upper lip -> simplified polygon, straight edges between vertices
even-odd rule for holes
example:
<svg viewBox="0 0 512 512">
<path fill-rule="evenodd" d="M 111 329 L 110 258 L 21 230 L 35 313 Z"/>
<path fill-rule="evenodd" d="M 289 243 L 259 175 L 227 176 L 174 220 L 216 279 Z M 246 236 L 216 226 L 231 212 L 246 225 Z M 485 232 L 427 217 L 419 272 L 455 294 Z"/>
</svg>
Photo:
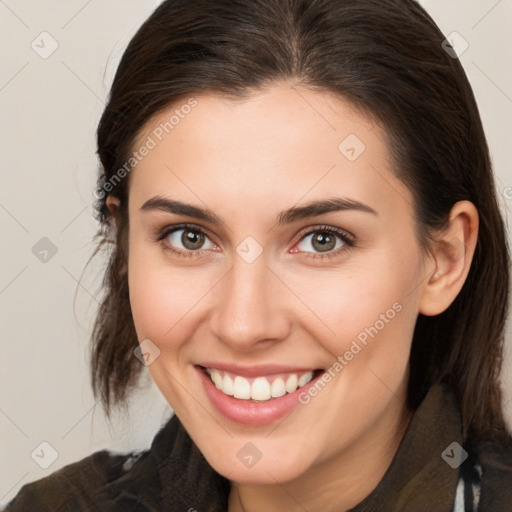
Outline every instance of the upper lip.
<svg viewBox="0 0 512 512">
<path fill-rule="evenodd" d="M 239 365 L 219 362 L 202 362 L 197 364 L 203 367 L 220 370 L 244 377 L 253 377 L 285 373 L 298 373 L 298 374 L 316 370 L 318 367 L 296 367 L 287 365 L 265 364 L 254 366 Z"/>
</svg>

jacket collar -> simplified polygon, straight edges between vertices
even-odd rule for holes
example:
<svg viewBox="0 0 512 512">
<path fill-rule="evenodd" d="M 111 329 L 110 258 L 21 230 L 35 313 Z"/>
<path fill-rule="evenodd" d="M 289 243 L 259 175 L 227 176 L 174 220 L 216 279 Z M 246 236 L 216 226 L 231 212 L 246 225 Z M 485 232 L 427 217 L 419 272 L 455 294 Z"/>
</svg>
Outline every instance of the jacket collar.
<svg viewBox="0 0 512 512">
<path fill-rule="evenodd" d="M 370 512 L 383 511 L 404 512 L 424 510 L 431 512 L 444 512 L 453 508 L 453 502 L 458 479 L 458 470 L 453 468 L 442 458 L 442 454 L 454 441 L 462 445 L 461 423 L 460 414 L 453 394 L 436 384 L 429 392 L 412 417 L 404 437 L 394 458 L 385 475 L 374 491 L 349 512 Z M 226 512 L 230 488 L 229 480 L 215 472 L 193 442 L 177 417 L 173 416 L 155 437 L 149 451 L 143 453 L 140 458 L 127 473 L 106 486 L 105 490 L 111 501 L 123 506 L 134 501 L 144 505 L 147 509 L 162 512 L 168 510 L 197 510 L 203 512 Z"/>
<path fill-rule="evenodd" d="M 208 512 L 226 512 L 231 482 L 213 470 L 197 447 L 193 442 L 176 415 L 173 416 L 156 435 L 149 450 L 142 453 L 131 469 L 123 475 L 107 485 L 104 490 L 115 511 L 133 510 L 134 503 L 145 505 L 143 510 L 158 512 L 181 510 L 185 511 L 192 510 Z"/>
<path fill-rule="evenodd" d="M 445 451 L 455 442 L 462 446 L 462 436 L 461 417 L 454 395 L 439 385 L 434 385 L 412 417 L 404 437 L 394 458 L 383 478 L 371 494 L 349 512 L 364 512 L 387 511 L 399 512 L 414 511 L 444 512 L 453 510 L 455 492 L 460 472 L 446 462 L 452 454 L 452 450 Z M 442 457 L 444 452 L 446 460 Z"/>
</svg>

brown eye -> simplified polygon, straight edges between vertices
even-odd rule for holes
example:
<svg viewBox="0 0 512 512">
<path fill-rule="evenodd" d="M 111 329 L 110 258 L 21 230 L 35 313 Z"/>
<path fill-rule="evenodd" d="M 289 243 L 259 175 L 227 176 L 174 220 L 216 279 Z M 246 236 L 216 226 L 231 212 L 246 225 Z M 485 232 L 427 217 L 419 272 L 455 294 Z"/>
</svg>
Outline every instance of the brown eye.
<svg viewBox="0 0 512 512">
<path fill-rule="evenodd" d="M 214 248 L 214 244 L 209 239 L 201 230 L 193 228 L 184 227 L 180 228 L 176 228 L 169 232 L 164 236 L 166 243 L 179 251 L 187 252 L 188 251 L 196 251 Z"/>
<path fill-rule="evenodd" d="M 353 244 L 352 240 L 345 233 L 334 228 L 319 228 L 305 234 L 296 246 L 300 252 L 316 254 L 328 253 L 330 256 L 330 253 L 336 254 L 338 251 L 352 246 Z"/>
<path fill-rule="evenodd" d="M 182 229 L 183 233 L 181 237 L 181 242 L 186 249 L 193 250 L 200 249 L 204 243 L 205 237 L 203 234 L 189 230 L 183 230 Z"/>
<path fill-rule="evenodd" d="M 312 237 L 311 244 L 316 250 L 320 252 L 324 252 L 329 251 L 335 248 L 336 243 L 336 239 L 333 235 L 326 233 L 318 233 Z"/>
</svg>

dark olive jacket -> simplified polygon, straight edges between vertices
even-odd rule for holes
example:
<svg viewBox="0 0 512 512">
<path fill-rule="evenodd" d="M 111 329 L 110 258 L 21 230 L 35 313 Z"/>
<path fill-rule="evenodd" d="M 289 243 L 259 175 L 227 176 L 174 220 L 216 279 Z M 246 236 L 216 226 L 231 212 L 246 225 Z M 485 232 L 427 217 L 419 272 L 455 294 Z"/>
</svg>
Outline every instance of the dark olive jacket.
<svg viewBox="0 0 512 512">
<path fill-rule="evenodd" d="M 103 450 L 65 467 L 40 480 L 24 485 L 4 511 L 8 512 L 168 512 L 226 512 L 230 487 L 229 481 L 214 471 L 194 444 L 177 417 L 173 416 L 155 437 L 150 449 L 139 453 L 116 455 Z M 495 442 L 480 443 L 478 451 L 462 442 L 460 414 L 453 395 L 439 386 L 434 386 L 414 415 L 391 465 L 374 491 L 349 512 L 466 512 L 476 510 L 483 512 L 512 512 L 512 452 L 505 442 L 497 446 Z"/>
</svg>

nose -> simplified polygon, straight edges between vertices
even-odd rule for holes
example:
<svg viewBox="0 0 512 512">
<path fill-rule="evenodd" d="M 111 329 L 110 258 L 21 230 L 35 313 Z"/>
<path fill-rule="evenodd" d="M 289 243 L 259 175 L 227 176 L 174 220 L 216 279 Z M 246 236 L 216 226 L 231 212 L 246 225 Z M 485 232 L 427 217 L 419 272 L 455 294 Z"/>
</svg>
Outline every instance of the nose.
<svg viewBox="0 0 512 512">
<path fill-rule="evenodd" d="M 211 328 L 215 336 L 221 341 L 237 351 L 247 351 L 262 347 L 267 347 L 269 343 L 283 340 L 288 336 L 290 329 L 290 319 L 287 313 L 286 304 L 287 299 L 285 287 L 269 267 L 263 253 L 257 260 L 249 264 L 237 254 L 234 255 L 232 268 L 225 276 L 216 288 L 218 296 L 211 318 Z"/>
</svg>

